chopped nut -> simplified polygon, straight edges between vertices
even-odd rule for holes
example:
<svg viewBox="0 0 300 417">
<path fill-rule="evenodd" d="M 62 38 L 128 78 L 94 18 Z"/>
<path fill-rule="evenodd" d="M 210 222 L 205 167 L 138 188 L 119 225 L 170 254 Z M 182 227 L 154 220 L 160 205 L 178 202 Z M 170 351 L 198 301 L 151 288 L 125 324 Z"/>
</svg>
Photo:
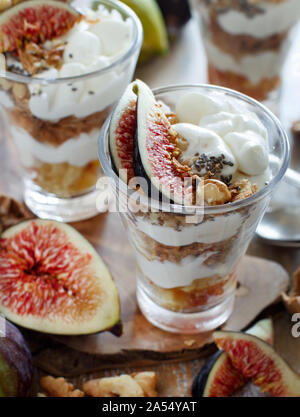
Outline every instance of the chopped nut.
<svg viewBox="0 0 300 417">
<path fill-rule="evenodd" d="M 223 204 L 231 200 L 231 193 L 229 189 L 226 184 L 221 181 L 213 179 L 206 179 L 198 185 L 197 190 L 197 198 L 199 199 L 203 197 L 205 202 L 211 206 Z"/>
<path fill-rule="evenodd" d="M 232 196 L 231 202 L 233 202 L 241 200 L 246 198 L 249 197 L 256 192 L 257 192 L 257 188 L 256 184 L 252 185 L 248 179 L 244 179 L 242 180 L 237 182 L 233 184 L 229 188 L 231 192 Z"/>
<path fill-rule="evenodd" d="M 194 343 L 195 345 L 195 340 L 191 339 L 187 340 L 185 340 L 184 343 L 186 346 L 191 347 Z"/>
<path fill-rule="evenodd" d="M 8 228 L 22 221 L 33 217 L 23 204 L 18 202 L 10 197 L 0 193 L 0 234 Z"/>
<path fill-rule="evenodd" d="M 115 377 L 109 377 L 88 381 L 83 386 L 83 390 L 87 395 L 95 397 L 113 397 L 117 396 L 122 397 L 152 397 L 157 396 L 156 388 L 157 382 L 157 374 L 154 372 L 137 372 L 130 375 L 122 375 Z"/>
<path fill-rule="evenodd" d="M 88 395 L 94 397 L 113 397 L 117 396 L 122 397 L 143 397 L 144 393 L 141 387 L 135 379 L 128 375 L 123 375 L 115 377 L 110 377 L 92 380 L 87 382 L 83 385 L 83 391 Z"/>
<path fill-rule="evenodd" d="M 46 69 L 50 67 L 54 67 L 60 69 L 62 65 L 63 61 L 64 45 L 60 43 L 56 45 L 51 49 L 47 49 L 41 45 L 37 44 L 33 42 L 27 42 L 25 45 L 18 49 L 18 54 L 23 67 L 29 74 L 34 75 L 43 69 Z"/>
<path fill-rule="evenodd" d="M 182 173 L 186 173 L 190 171 L 192 169 L 186 165 L 182 165 L 174 156 L 172 159 L 172 162 L 174 166 L 175 166 L 178 172 Z"/>
<path fill-rule="evenodd" d="M 166 116 L 169 121 L 171 125 L 178 123 L 179 121 L 175 113 L 167 113 Z"/>
<path fill-rule="evenodd" d="M 23 84 L 18 83 L 14 83 L 13 86 L 13 95 L 19 99 L 21 99 L 25 97 L 27 92 L 27 87 Z"/>
<path fill-rule="evenodd" d="M 55 378 L 51 376 L 47 376 L 42 378 L 41 377 L 40 384 L 41 386 L 46 393 L 51 397 L 83 397 L 84 393 L 81 391 L 77 389 L 74 390 L 74 386 L 70 383 L 67 382 L 65 378 L 59 377 L 61 378 Z"/>
<path fill-rule="evenodd" d="M 143 391 L 145 397 L 156 397 L 157 395 L 156 387 L 157 385 L 157 374 L 154 372 L 137 372 L 139 373 L 135 373 L 131 374 L 131 377 L 133 377 L 135 381 L 139 384 Z"/>
<path fill-rule="evenodd" d="M 189 142 L 184 138 L 181 136 L 179 134 L 175 141 L 177 147 L 182 151 L 188 150 L 187 149 L 189 145 Z"/>
<path fill-rule="evenodd" d="M 293 277 L 293 287 L 290 293 L 290 294 L 283 293 L 282 296 L 283 301 L 286 307 L 289 311 L 291 314 L 300 313 L 300 268 L 298 268 L 294 274 Z"/>
</svg>

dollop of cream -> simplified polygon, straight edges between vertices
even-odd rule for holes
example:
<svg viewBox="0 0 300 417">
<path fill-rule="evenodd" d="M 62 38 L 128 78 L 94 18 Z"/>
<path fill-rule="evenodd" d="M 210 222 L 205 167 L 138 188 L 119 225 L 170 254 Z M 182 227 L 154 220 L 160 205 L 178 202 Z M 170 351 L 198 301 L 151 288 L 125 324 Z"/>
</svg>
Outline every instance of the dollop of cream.
<svg viewBox="0 0 300 417">
<path fill-rule="evenodd" d="M 266 129 L 255 113 L 251 112 L 246 106 L 242 105 L 238 106 L 234 101 L 229 98 L 225 99 L 217 95 L 205 95 L 201 93 L 188 93 L 179 100 L 176 110 L 179 119 L 181 123 L 174 125 L 174 129 L 188 141 L 189 145 L 183 153 L 182 158 L 187 158 L 198 153 L 217 157 L 223 154 L 227 160 L 234 164 L 231 166 L 224 166 L 221 175 L 225 176 L 232 175 L 238 171 L 250 176 L 257 176 L 262 174 L 267 170 L 269 163 L 268 137 Z"/>
<path fill-rule="evenodd" d="M 224 164 L 219 176 L 226 176 L 233 175 L 237 169 L 237 164 L 234 155 L 226 144 L 219 135 L 212 131 L 202 127 L 188 123 L 180 123 L 173 125 L 174 130 L 188 142 L 188 146 L 186 150 L 182 151 L 181 160 L 184 161 L 199 157 L 204 154 L 209 158 L 213 157 L 218 158 L 222 156 L 229 164 Z M 199 170 L 200 175 L 206 175 L 205 167 Z"/>
<path fill-rule="evenodd" d="M 102 7 L 96 12 L 89 11 L 86 17 L 72 28 L 67 34 L 62 37 L 46 43 L 47 48 L 60 43 L 65 43 L 62 68 L 58 70 L 53 68 L 36 75 L 44 80 L 78 76 L 104 69 L 116 61 L 129 50 L 133 40 L 133 28 L 131 19 L 123 20 L 122 16 L 115 10 L 110 12 Z M 128 68 L 121 71 L 116 69 L 95 77 L 90 78 L 84 81 L 46 84 L 33 84 L 29 85 L 31 96 L 29 100 L 29 106 L 33 115 L 43 120 L 56 121 L 72 115 L 81 118 L 102 110 L 116 101 L 130 80 L 132 69 Z"/>
</svg>

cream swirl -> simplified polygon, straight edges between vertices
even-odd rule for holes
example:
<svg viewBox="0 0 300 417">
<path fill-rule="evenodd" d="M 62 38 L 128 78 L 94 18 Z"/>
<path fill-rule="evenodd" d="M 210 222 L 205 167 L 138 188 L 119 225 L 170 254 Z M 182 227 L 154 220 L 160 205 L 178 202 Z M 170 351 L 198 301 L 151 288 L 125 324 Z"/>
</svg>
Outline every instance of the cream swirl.
<svg viewBox="0 0 300 417">
<path fill-rule="evenodd" d="M 212 97 L 206 96 L 199 93 L 190 93 L 183 96 L 177 106 L 178 115 L 181 123 L 174 125 L 174 129 L 185 138 L 188 143 L 187 150 L 183 152 L 182 159 L 189 158 L 193 155 L 204 154 L 210 157 L 217 157 L 224 155 L 224 159 L 232 163 L 229 165 L 225 164 L 222 169 L 221 175 L 225 176 L 232 175 L 237 171 L 241 171 L 246 174 L 252 176 L 262 175 L 267 170 L 269 162 L 267 138 L 267 131 L 261 122 L 255 114 L 247 110 L 244 106 L 238 107 L 229 98 L 224 100 L 219 100 L 217 95 Z M 198 124 L 191 124 L 191 120 L 192 120 Z"/>
<path fill-rule="evenodd" d="M 37 75 L 44 80 L 78 76 L 104 69 L 117 60 L 129 49 L 133 39 L 133 28 L 131 19 L 123 20 L 119 12 L 104 13 L 102 8 L 97 12 L 91 12 L 80 22 L 73 27 L 64 37 L 48 42 L 45 46 L 49 48 L 58 43 L 65 43 L 65 47 L 62 66 L 59 70 L 52 68 Z M 95 77 L 73 83 L 55 83 L 31 84 L 29 88 L 31 95 L 29 102 L 30 109 L 34 116 L 44 120 L 56 121 L 71 115 L 81 118 L 102 110 L 116 101 L 130 80 L 132 69 L 128 68 L 121 71 L 115 69 Z"/>
</svg>

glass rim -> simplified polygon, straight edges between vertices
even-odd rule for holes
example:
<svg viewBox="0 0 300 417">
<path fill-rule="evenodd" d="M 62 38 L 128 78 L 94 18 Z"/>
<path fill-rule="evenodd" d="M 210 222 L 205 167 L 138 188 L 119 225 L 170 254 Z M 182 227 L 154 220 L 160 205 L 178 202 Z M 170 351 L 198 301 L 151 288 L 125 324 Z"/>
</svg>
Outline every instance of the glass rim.
<svg viewBox="0 0 300 417">
<path fill-rule="evenodd" d="M 290 147 L 287 134 L 278 118 L 265 106 L 256 100 L 240 92 L 224 87 L 207 84 L 186 84 L 170 85 L 153 89 L 154 96 L 174 91 L 183 91 L 187 89 L 199 88 L 226 93 L 232 97 L 240 99 L 245 102 L 260 109 L 263 113 L 267 115 L 278 129 L 283 147 L 282 163 L 277 173 L 265 187 L 248 197 L 229 204 L 224 204 L 216 206 L 206 206 L 202 207 L 196 206 L 185 206 L 174 203 L 161 203 L 164 207 L 169 208 L 168 212 L 191 215 L 200 210 L 204 210 L 204 214 L 214 214 L 230 212 L 250 205 L 269 195 L 284 176 L 290 161 Z M 116 104 L 101 130 L 98 142 L 98 152 L 101 165 L 105 174 L 112 178 L 118 185 L 120 190 L 130 195 L 136 192 L 120 179 L 113 169 L 110 162 L 106 154 L 106 141 L 109 149 L 108 136 L 110 123 Z M 163 211 L 162 207 L 157 200 L 153 200 L 152 198 L 141 194 L 141 201 L 147 201 L 149 207 L 158 208 Z"/>
<path fill-rule="evenodd" d="M 4 71 L 0 70 L 0 76 L 10 81 L 26 84 L 56 84 L 83 81 L 104 74 L 108 72 L 130 59 L 139 48 L 141 48 L 143 40 L 143 28 L 140 20 L 133 10 L 125 4 L 118 0 L 99 0 L 99 5 L 109 6 L 124 13 L 133 20 L 135 35 L 131 47 L 121 56 L 117 60 L 106 67 L 99 70 L 75 76 L 55 78 L 41 78 L 28 75 L 17 74 L 9 71 Z"/>
</svg>

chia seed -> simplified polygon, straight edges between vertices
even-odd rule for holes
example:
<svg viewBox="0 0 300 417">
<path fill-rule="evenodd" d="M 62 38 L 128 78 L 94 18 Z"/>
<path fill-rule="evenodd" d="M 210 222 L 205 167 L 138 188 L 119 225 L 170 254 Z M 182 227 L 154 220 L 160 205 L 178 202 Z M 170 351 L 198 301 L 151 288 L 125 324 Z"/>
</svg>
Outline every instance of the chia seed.
<svg viewBox="0 0 300 417">
<path fill-rule="evenodd" d="M 230 161 L 226 161 L 224 154 L 222 154 L 218 157 L 213 156 L 209 157 L 205 154 L 201 154 L 196 161 L 194 161 L 192 168 L 195 168 L 199 173 L 204 170 L 206 174 L 207 173 L 209 172 L 213 176 L 220 173 L 224 167 L 225 166 L 231 166 L 235 165 Z"/>
</svg>

